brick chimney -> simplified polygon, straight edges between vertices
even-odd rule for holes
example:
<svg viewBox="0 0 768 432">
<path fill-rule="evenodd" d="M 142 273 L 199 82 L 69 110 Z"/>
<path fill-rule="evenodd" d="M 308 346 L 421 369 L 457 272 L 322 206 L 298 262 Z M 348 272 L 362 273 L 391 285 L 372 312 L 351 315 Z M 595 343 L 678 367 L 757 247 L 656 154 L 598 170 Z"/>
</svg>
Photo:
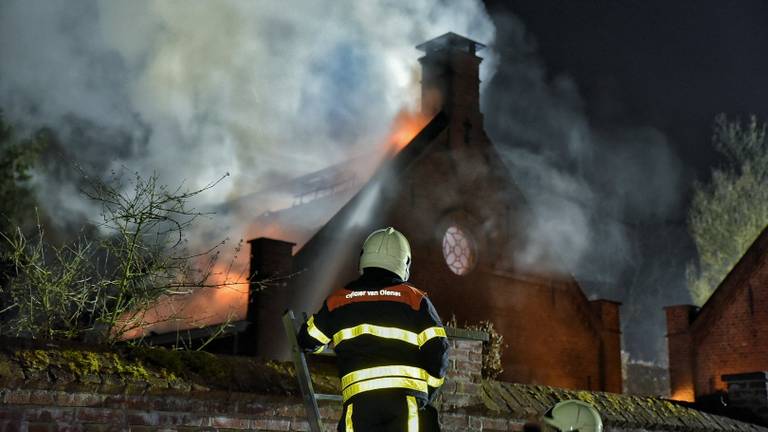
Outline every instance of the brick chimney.
<svg viewBox="0 0 768 432">
<path fill-rule="evenodd" d="M 670 390 L 672 399 L 687 401 L 691 402 L 695 400 L 694 371 L 694 364 L 691 334 L 689 330 L 698 308 L 692 305 L 677 305 L 664 308 L 666 313 L 669 360 Z"/>
<path fill-rule="evenodd" d="M 454 33 L 450 32 L 419 45 L 415 48 L 425 52 L 424 56 L 419 59 L 422 67 L 422 112 L 430 117 L 442 110 L 451 117 L 463 121 L 468 120 L 473 123 L 481 124 L 482 119 L 479 109 L 479 66 L 482 60 L 476 54 L 484 45 Z"/>
<path fill-rule="evenodd" d="M 282 299 L 287 295 L 285 288 L 285 281 L 281 279 L 290 276 L 292 272 L 293 261 L 292 250 L 296 243 L 262 237 L 248 241 L 250 248 L 249 295 L 246 318 L 250 323 L 247 333 L 248 344 L 243 350 L 243 354 L 254 354 L 264 352 L 264 345 L 270 342 L 258 339 L 258 329 L 279 322 L 283 311 L 275 306 L 287 304 Z"/>
<path fill-rule="evenodd" d="M 622 303 L 608 300 L 599 299 L 590 301 L 591 309 L 600 322 L 601 326 L 600 336 L 601 340 L 601 357 L 602 361 L 601 374 L 601 384 L 600 388 L 606 391 L 616 393 L 621 393 L 623 386 L 622 379 L 621 356 L 621 334 L 619 309 Z"/>
</svg>

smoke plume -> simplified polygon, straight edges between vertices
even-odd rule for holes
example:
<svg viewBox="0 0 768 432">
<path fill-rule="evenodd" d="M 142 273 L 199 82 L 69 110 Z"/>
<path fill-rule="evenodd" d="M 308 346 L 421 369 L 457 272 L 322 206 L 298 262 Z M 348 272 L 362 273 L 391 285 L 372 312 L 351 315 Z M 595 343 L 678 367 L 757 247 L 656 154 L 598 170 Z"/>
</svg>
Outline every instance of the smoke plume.
<svg viewBox="0 0 768 432">
<path fill-rule="evenodd" d="M 418 104 L 414 45 L 449 30 L 492 41 L 494 29 L 480 3 L 463 2 L 446 6 L 442 1 L 406 2 L 258 2 L 236 1 L 193 3 L 174 1 L 102 1 L 82 0 L 75 2 L 9 1 L 0 8 L 0 37 L 3 61 L 0 65 L 0 105 L 13 121 L 33 126 L 48 125 L 63 135 L 68 155 L 103 172 L 121 164 L 140 171 L 159 171 L 166 183 L 188 182 L 190 187 L 199 187 L 229 171 L 233 178 L 208 199 L 214 203 L 259 189 L 269 178 L 288 178 L 321 168 L 377 145 L 388 129 L 389 122 L 402 107 Z"/>
<path fill-rule="evenodd" d="M 539 58 L 535 43 L 520 20 L 513 16 L 496 16 L 497 38 L 493 48 L 499 53 L 499 68 L 484 94 L 483 105 L 487 130 L 528 201 L 530 212 L 523 221 L 526 242 L 511 252 L 519 263 L 567 272 L 575 276 L 588 296 L 623 301 L 622 320 L 626 343 L 632 354 L 654 360 L 663 358 L 664 347 L 662 306 L 673 300 L 675 291 L 684 293 L 681 267 L 649 268 L 649 252 L 637 228 L 663 223 L 679 214 L 682 198 L 682 165 L 662 132 L 648 127 L 618 127 L 612 130 L 601 130 L 592 126 L 585 112 L 585 104 L 574 81 L 566 75 L 551 76 Z M 672 234 L 655 231 L 651 233 L 667 246 L 652 250 L 654 263 L 666 254 L 668 264 L 672 263 Z"/>
<path fill-rule="evenodd" d="M 162 183 L 199 188 L 229 172 L 231 176 L 194 205 L 223 210 L 194 237 L 202 248 L 228 236 L 236 238 L 261 234 L 283 237 L 279 226 L 262 226 L 257 233 L 250 225 L 258 213 L 291 205 L 292 194 L 273 187 L 293 178 L 372 151 L 385 142 L 392 121 L 401 111 L 417 109 L 419 89 L 416 45 L 450 30 L 491 46 L 482 52 L 482 99 L 488 132 L 529 202 L 524 246 L 509 253 L 529 267 L 548 266 L 574 273 L 590 295 L 628 301 L 646 296 L 620 286 L 639 260 L 638 241 L 630 225 L 656 222 L 675 212 L 680 200 L 680 163 L 661 132 L 648 128 L 598 130 L 591 126 L 576 84 L 566 76 L 549 76 L 521 22 L 513 16 L 495 17 L 495 27 L 479 1 L 330 1 L 293 0 L 274 2 L 224 0 L 215 2 L 82 0 L 65 2 L 6 0 L 0 8 L 0 106 L 11 122 L 23 128 L 51 127 L 59 136 L 58 170 L 37 172 L 36 183 L 40 201 L 62 224 L 95 217 L 94 210 L 78 193 L 74 178 L 60 173 L 75 161 L 100 176 L 122 166 L 146 175 L 157 171 Z M 209 312 L 217 297 L 242 308 L 244 293 L 199 296 L 192 304 Z M 236 198 L 272 188 L 275 192 L 256 196 L 248 206 Z M 659 270 L 653 280 L 660 285 L 676 279 Z"/>
<path fill-rule="evenodd" d="M 213 2 L 80 0 L 69 2 L 10 0 L 0 5 L 0 107 L 13 124 L 31 129 L 46 125 L 56 132 L 60 144 L 53 162 L 63 171 L 75 161 L 93 174 L 103 176 L 120 167 L 146 175 L 156 172 L 162 183 L 197 189 L 230 172 L 230 177 L 193 204 L 198 208 L 219 210 L 219 214 L 191 238 L 203 249 L 228 236 L 235 239 L 264 233 L 272 227 L 251 228 L 251 222 L 260 212 L 286 207 L 293 198 L 290 191 L 255 196 L 248 205 L 229 205 L 237 199 L 355 156 L 370 154 L 385 142 L 392 121 L 400 112 L 417 109 L 419 100 L 417 44 L 451 30 L 483 41 L 493 41 L 494 28 L 480 1 L 331 1 L 292 0 L 277 2 L 226 0 Z M 75 176 L 55 175 L 40 169 L 35 179 L 40 200 L 59 223 L 74 225 L 86 218 L 97 219 L 94 208 L 77 193 Z M 193 300 L 194 308 L 209 311 L 213 294 Z M 494 70 L 493 55 L 486 58 L 483 79 L 488 82 Z M 242 291 L 230 302 L 244 308 Z M 301 243 L 306 238 L 284 238 Z M 269 234 L 280 236 L 279 228 Z"/>
</svg>

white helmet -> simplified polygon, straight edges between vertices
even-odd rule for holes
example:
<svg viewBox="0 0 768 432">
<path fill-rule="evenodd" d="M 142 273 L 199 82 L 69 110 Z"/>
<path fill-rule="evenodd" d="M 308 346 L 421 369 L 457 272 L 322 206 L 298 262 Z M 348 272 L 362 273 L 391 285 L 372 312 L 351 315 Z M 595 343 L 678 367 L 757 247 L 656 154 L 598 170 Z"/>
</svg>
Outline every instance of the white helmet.
<svg viewBox="0 0 768 432">
<path fill-rule="evenodd" d="M 594 407 L 589 404 L 579 400 L 566 400 L 558 403 L 552 408 L 542 417 L 543 421 L 563 432 L 575 431 L 584 432 L 602 432 L 603 427 L 600 415 Z"/>
<path fill-rule="evenodd" d="M 373 267 L 382 268 L 390 271 L 396 274 L 404 281 L 408 279 L 411 260 L 411 253 L 410 246 L 406 238 L 403 234 L 391 227 L 375 230 L 367 237 L 363 245 L 359 263 L 359 270 L 362 275 L 364 268 Z"/>
</svg>

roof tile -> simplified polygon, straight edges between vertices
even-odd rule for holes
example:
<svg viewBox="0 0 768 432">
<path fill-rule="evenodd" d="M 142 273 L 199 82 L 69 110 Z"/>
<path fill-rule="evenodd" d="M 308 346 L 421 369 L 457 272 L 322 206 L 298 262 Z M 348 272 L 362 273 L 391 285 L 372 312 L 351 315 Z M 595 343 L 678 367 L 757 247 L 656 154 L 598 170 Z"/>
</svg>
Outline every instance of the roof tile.
<svg viewBox="0 0 768 432">
<path fill-rule="evenodd" d="M 623 428 L 654 430 L 665 430 L 707 432 L 722 431 L 745 432 L 768 432 L 766 428 L 702 412 L 662 398 L 646 396 L 634 396 L 600 392 L 569 390 L 538 385 L 528 385 L 485 380 L 482 387 L 482 400 L 490 415 L 503 416 L 510 418 L 527 419 L 539 417 L 558 401 L 568 399 L 578 399 L 591 404 L 599 411 L 606 425 Z"/>
</svg>

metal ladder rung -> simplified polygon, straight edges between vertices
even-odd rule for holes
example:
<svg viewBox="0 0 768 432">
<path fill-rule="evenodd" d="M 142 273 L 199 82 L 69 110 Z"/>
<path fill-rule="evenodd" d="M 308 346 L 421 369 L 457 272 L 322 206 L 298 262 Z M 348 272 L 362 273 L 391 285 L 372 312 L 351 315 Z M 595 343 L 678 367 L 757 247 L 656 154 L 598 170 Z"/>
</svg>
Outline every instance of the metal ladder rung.
<svg viewBox="0 0 768 432">
<path fill-rule="evenodd" d="M 342 395 L 322 394 L 315 393 L 313 387 L 304 351 L 298 345 L 297 333 L 300 326 L 292 310 L 287 310 L 283 316 L 283 325 L 290 344 L 297 378 L 305 407 L 310 431 L 313 432 L 324 432 L 317 402 L 319 400 L 337 401 L 342 402 Z M 336 356 L 332 349 L 326 348 L 324 350 L 314 355 L 331 356 Z"/>
<path fill-rule="evenodd" d="M 325 400 L 341 402 L 343 399 L 341 395 L 325 394 L 319 394 L 315 393 L 315 399 L 318 400 Z"/>
</svg>

